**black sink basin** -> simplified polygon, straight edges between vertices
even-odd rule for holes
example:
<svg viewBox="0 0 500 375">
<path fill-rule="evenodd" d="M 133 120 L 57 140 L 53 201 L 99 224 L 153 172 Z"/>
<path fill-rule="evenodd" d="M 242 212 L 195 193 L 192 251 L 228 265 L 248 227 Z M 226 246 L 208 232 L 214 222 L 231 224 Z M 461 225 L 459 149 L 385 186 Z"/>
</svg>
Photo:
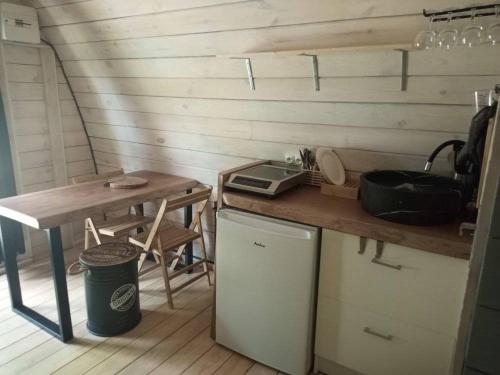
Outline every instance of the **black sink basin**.
<svg viewBox="0 0 500 375">
<path fill-rule="evenodd" d="M 365 173 L 361 177 L 360 195 L 363 209 L 373 215 L 383 219 L 399 223 L 414 225 L 430 225 L 443 224 L 454 220 L 461 212 L 464 206 L 462 184 L 450 178 L 420 172 L 383 170 Z"/>
</svg>

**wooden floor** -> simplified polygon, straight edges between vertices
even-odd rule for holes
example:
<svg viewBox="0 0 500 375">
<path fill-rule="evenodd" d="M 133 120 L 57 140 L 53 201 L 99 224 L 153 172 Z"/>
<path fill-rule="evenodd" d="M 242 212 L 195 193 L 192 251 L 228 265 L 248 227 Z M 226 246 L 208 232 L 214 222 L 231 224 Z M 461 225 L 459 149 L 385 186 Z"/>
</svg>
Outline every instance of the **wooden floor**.
<svg viewBox="0 0 500 375">
<path fill-rule="evenodd" d="M 69 295 L 75 337 L 70 343 L 64 344 L 17 315 L 11 312 L 8 289 L 5 275 L 0 276 L 0 374 L 135 374 L 277 374 L 277 372 L 216 344 L 209 336 L 212 298 L 212 290 L 204 277 L 177 294 L 174 299 L 175 309 L 170 309 L 167 305 L 161 273 L 158 269 L 140 278 L 142 321 L 136 328 L 123 335 L 111 338 L 104 338 L 91 335 L 86 329 L 86 315 L 82 275 L 68 276 Z M 24 266 L 20 271 L 25 304 L 55 319 L 55 301 L 49 262 L 45 259 Z M 76 259 L 80 249 L 74 249 L 66 252 L 66 264 Z M 178 283 L 191 276 L 187 275 L 179 278 Z"/>
</svg>

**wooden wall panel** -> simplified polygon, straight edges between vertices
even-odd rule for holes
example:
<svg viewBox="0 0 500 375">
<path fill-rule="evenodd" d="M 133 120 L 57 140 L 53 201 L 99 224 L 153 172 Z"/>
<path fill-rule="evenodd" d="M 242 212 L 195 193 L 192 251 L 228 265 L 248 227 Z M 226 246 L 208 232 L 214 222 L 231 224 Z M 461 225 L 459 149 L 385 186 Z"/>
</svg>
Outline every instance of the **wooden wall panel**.
<svg viewBox="0 0 500 375">
<path fill-rule="evenodd" d="M 80 119 L 75 117 L 75 106 L 69 94 L 66 82 L 62 81 L 58 83 L 56 79 L 62 80 L 62 76 L 56 67 L 52 51 L 44 47 L 33 47 L 10 44 L 4 44 L 6 73 L 13 115 L 13 128 L 16 140 L 16 149 L 21 170 L 20 177 L 20 192 L 26 193 L 62 185 L 68 182 L 66 178 L 94 172 L 87 139 L 82 140 L 82 125 Z M 30 231 L 31 251 L 33 256 L 38 256 L 48 250 L 48 244 L 44 233 Z M 63 108 L 66 115 L 60 116 L 59 107 Z M 58 88 L 59 96 L 52 93 Z M 69 141 L 63 144 L 63 137 Z"/>
<path fill-rule="evenodd" d="M 336 148 L 347 169 L 356 173 L 376 168 L 422 169 L 427 155 L 442 141 L 453 138 L 465 139 L 473 112 L 473 90 L 491 88 L 500 81 L 500 48 L 484 47 L 446 51 L 409 51 L 407 90 L 401 91 L 403 66 L 401 51 L 392 49 L 339 49 L 318 55 L 321 91 L 315 91 L 310 57 L 291 53 L 251 55 L 256 91 L 249 90 L 244 60 L 232 58 L 246 53 L 342 47 L 411 44 L 416 32 L 426 25 L 421 13 L 422 8 L 444 8 L 458 6 L 453 0 L 405 2 L 394 0 L 369 0 L 358 2 L 335 0 L 198 0 L 187 2 L 179 0 L 121 0 L 36 0 L 44 35 L 55 44 L 62 58 L 90 133 L 99 166 L 103 170 L 120 167 L 130 170 L 146 168 L 192 176 L 206 183 L 215 183 L 218 170 L 256 159 L 283 159 L 285 152 L 296 152 L 299 146 L 324 146 Z M 89 154 L 68 89 L 60 78 L 60 92 L 67 158 L 77 165 Z M 36 67 L 30 67 L 16 89 L 20 92 L 33 88 L 32 97 L 36 100 L 37 77 Z M 449 168 L 443 153 L 437 160 L 434 171 L 446 174 Z M 13 65 L 23 58 L 36 66 L 36 58 L 21 50 L 13 60 Z M 463 0 L 460 5 L 471 5 L 473 1 Z"/>
<path fill-rule="evenodd" d="M 77 99 L 82 107 L 116 110 L 198 116 L 203 117 L 263 121 L 336 125 L 344 125 L 386 128 L 399 128 L 420 130 L 457 131 L 463 132 L 467 131 L 471 114 L 471 106 L 446 106 L 415 104 L 402 105 L 392 104 L 315 102 L 217 100 L 200 98 L 176 98 L 152 96 L 140 96 L 78 93 Z"/>
<path fill-rule="evenodd" d="M 347 22 L 317 23 L 300 25 L 230 31 L 224 31 L 201 34 L 192 34 L 154 37 L 135 39 L 119 39 L 111 41 L 90 42 L 70 44 L 60 44 L 58 48 L 63 60 L 86 60 L 120 58 L 146 58 L 188 56 L 206 56 L 234 54 L 258 51 L 287 50 L 292 50 L 304 48 L 322 48 L 350 46 L 354 44 L 361 45 L 371 45 L 384 44 L 389 40 L 396 44 L 406 43 L 413 38 L 418 31 L 424 24 L 421 15 L 407 15 L 409 16 L 366 19 L 358 19 Z"/>
<path fill-rule="evenodd" d="M 137 0 L 120 0 L 119 2 L 110 0 L 33 0 L 35 6 L 39 8 L 40 22 L 41 26 L 75 23 L 89 21 L 93 21 L 102 19 L 127 17 L 135 15 L 152 14 L 158 12 L 177 11 L 188 8 L 201 7 L 206 7 L 212 5 L 237 2 L 243 2 L 248 0 L 192 0 L 188 1 L 170 0 L 151 0 L 138 2 Z M 63 5 L 59 7 L 44 9 L 46 7 L 52 7 L 55 5 Z"/>
<path fill-rule="evenodd" d="M 193 98 L 288 101 L 391 103 L 440 104 L 471 105 L 471 91 L 483 89 L 490 86 L 492 81 L 500 82 L 500 75 L 493 76 L 462 76 L 459 81 L 453 76 L 433 76 L 409 77 L 407 91 L 401 91 L 401 77 L 361 77 L 321 78 L 321 91 L 314 91 L 314 81 L 310 78 L 295 78 L 255 79 L 256 91 L 250 91 L 247 79 L 225 79 L 203 78 L 198 79 L 188 78 L 184 79 L 160 78 L 113 78 L 112 80 L 107 77 L 76 77 L 69 79 L 75 90 L 81 93 L 177 97 Z"/>
<path fill-rule="evenodd" d="M 110 0 L 91 0 L 49 9 L 39 9 L 42 26 L 73 24 L 87 21 L 95 23 L 100 20 L 115 19 L 122 23 L 125 18 L 134 23 L 134 16 L 151 16 L 148 20 L 150 24 L 154 24 L 155 17 L 162 17 L 181 18 L 196 24 L 198 29 L 202 26 L 209 27 L 220 26 L 220 22 L 232 22 L 237 21 L 231 29 L 247 25 L 254 28 L 263 23 L 269 26 L 286 23 L 300 23 L 375 17 L 420 13 L 421 9 L 431 7 L 439 8 L 449 6 L 450 2 L 446 0 L 422 0 L 418 2 L 407 2 L 402 4 L 396 0 L 383 1 L 371 0 L 350 4 L 342 0 L 309 0 L 307 6 L 300 0 L 190 0 L 189 2 L 176 0 L 150 0 L 139 2 L 132 0 L 122 0 L 118 2 Z M 35 0 L 35 4 L 42 6 L 54 5 L 56 1 L 69 3 L 74 1 L 68 0 Z M 463 0 L 463 5 L 474 4 L 472 0 Z M 248 14 L 248 20 L 241 19 L 242 14 Z M 205 15 L 205 19 L 199 18 Z M 157 25 L 162 26 L 162 22 Z"/>
<path fill-rule="evenodd" d="M 116 14 L 124 14 L 123 0 L 118 3 L 110 4 L 91 2 L 55 9 L 64 12 L 57 12 L 51 8 L 41 11 L 43 24 L 50 21 L 58 27 L 48 27 L 44 29 L 46 36 L 56 43 L 77 43 L 82 42 L 151 37 L 183 34 L 204 33 L 273 27 L 348 20 L 401 16 L 420 13 L 422 8 L 437 7 L 436 0 L 423 0 L 419 2 L 400 2 L 395 6 L 396 1 L 382 1 L 372 0 L 360 2 L 347 2 L 343 0 L 308 0 L 307 7 L 302 0 L 230 1 L 218 6 L 209 6 L 194 8 L 196 3 L 177 1 L 178 6 L 183 3 L 192 8 L 187 10 L 169 11 L 167 2 L 145 15 L 137 15 L 139 6 L 135 6 L 135 16 L 120 17 Z M 97 20 L 95 16 L 109 19 Z M 472 4 L 470 0 L 464 2 Z M 69 17 L 69 10 L 73 13 Z"/>
<path fill-rule="evenodd" d="M 40 56 L 39 52 L 36 48 L 32 48 L 28 46 L 15 45 L 11 45 L 7 44 L 5 47 L 6 58 L 8 63 L 14 63 L 28 65 L 35 65 L 40 66 L 41 64 Z"/>
<path fill-rule="evenodd" d="M 7 73 L 9 76 L 10 82 L 16 82 L 43 83 L 43 75 L 42 70 L 40 65 L 33 65 L 15 64 L 7 63 Z"/>
<path fill-rule="evenodd" d="M 218 155 L 228 155 L 242 157 L 253 154 L 254 150 L 258 150 L 261 159 L 282 160 L 284 153 L 294 153 L 300 146 L 312 144 L 319 146 L 327 146 L 337 148 L 349 148 L 362 150 L 427 156 L 435 149 L 436 142 L 441 143 L 452 138 L 463 139 L 464 135 L 442 132 L 432 132 L 410 131 L 390 129 L 368 129 L 352 127 L 336 127 L 307 125 L 303 126 L 281 126 L 274 124 L 265 124 L 259 128 L 254 127 L 251 139 L 244 139 L 219 137 L 133 128 L 120 128 L 90 123 L 88 127 L 89 133 L 92 137 L 124 141 L 132 143 L 152 145 L 172 148 L 171 154 L 179 150 L 192 150 L 207 153 L 205 165 L 209 165 L 210 159 L 208 153 Z M 229 169 L 225 167 L 218 170 Z M 194 163 L 193 159 L 187 159 Z"/>
<path fill-rule="evenodd" d="M 22 169 L 28 169 L 32 168 L 52 166 L 52 156 L 50 150 L 41 150 L 43 151 L 25 152 L 20 155 L 20 161 Z"/>
<path fill-rule="evenodd" d="M 47 122 L 45 118 L 31 117 L 26 117 L 24 118 L 16 118 L 16 123 L 15 134 L 19 136 L 26 135 L 33 135 L 44 134 L 48 133 L 48 126 Z"/>
</svg>

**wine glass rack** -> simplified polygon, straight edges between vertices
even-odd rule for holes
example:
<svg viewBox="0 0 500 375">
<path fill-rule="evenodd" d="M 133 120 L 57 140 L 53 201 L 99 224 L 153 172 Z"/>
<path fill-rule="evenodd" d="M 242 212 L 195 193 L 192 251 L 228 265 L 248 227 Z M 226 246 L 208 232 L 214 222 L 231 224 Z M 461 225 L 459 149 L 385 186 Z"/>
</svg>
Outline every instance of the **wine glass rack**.
<svg viewBox="0 0 500 375">
<path fill-rule="evenodd" d="M 466 19 L 471 18 L 471 13 L 475 10 L 475 17 L 495 16 L 500 8 L 500 3 L 491 3 L 493 4 L 480 5 L 468 7 L 460 8 L 453 8 L 436 11 L 437 10 L 429 10 L 423 9 L 423 13 L 424 17 L 432 17 L 432 22 L 440 22 L 452 20 L 457 19 Z"/>
</svg>

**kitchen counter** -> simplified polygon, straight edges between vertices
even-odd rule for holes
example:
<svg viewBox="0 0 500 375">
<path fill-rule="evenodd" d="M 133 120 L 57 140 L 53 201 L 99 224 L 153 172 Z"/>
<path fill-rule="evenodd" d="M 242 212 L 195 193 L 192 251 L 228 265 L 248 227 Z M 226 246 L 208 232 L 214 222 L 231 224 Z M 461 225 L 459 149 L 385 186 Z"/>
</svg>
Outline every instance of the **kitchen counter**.
<svg viewBox="0 0 500 375">
<path fill-rule="evenodd" d="M 229 191 L 224 191 L 222 198 L 224 205 L 268 216 L 302 223 L 374 239 L 453 257 L 469 259 L 471 250 L 472 240 L 471 236 L 459 237 L 459 223 L 427 227 L 406 225 L 394 223 L 373 217 L 362 209 L 359 201 L 347 199 L 321 194 L 319 188 L 304 185 L 283 194 L 273 200 L 249 194 Z"/>
</svg>

